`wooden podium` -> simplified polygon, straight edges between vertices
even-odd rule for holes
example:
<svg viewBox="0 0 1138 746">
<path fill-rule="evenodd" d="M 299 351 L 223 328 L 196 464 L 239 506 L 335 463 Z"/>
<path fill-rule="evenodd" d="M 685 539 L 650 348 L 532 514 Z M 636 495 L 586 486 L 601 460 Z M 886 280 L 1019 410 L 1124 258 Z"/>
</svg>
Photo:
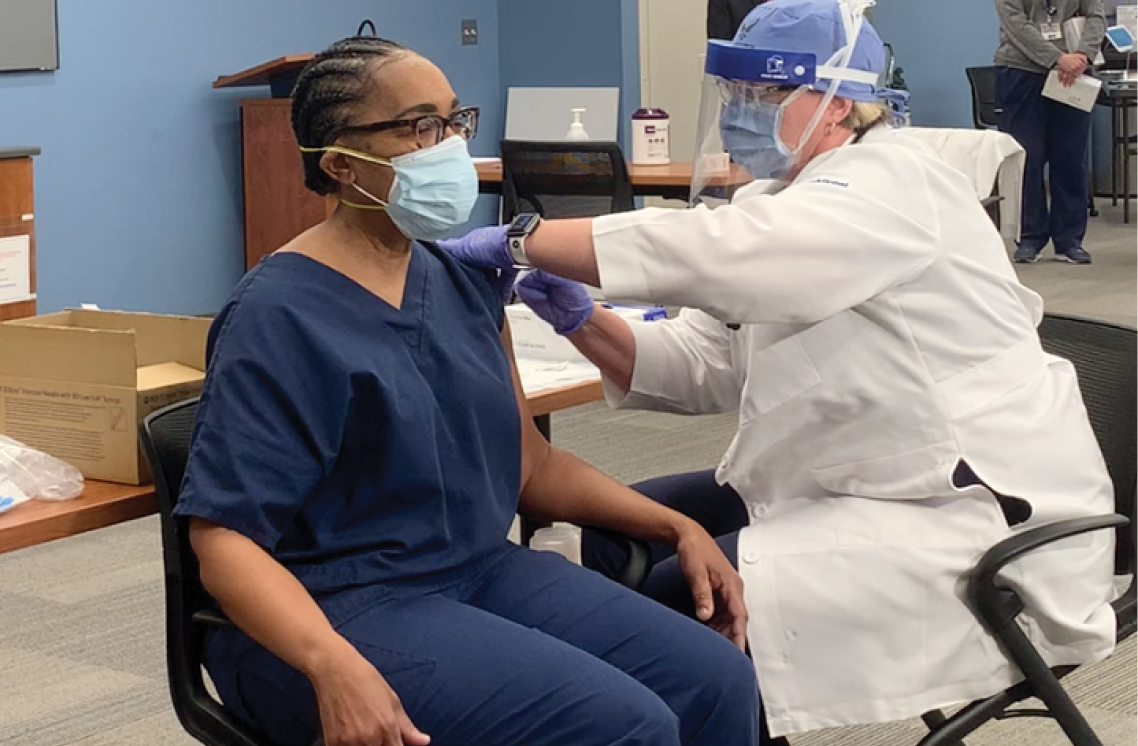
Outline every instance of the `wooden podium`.
<svg viewBox="0 0 1138 746">
<path fill-rule="evenodd" d="M 39 154 L 39 148 L 0 148 L 0 321 L 36 315 L 35 286 L 35 258 L 34 254 L 32 157 Z M 10 283 L 14 280 L 22 283 L 26 279 L 30 296 L 8 302 Z M 20 278 L 5 276 L 10 272 L 21 272 Z M 26 270 L 21 266 L 26 258 Z M 21 276 L 26 271 L 27 277 Z"/>
<path fill-rule="evenodd" d="M 313 58 L 310 54 L 281 57 L 241 72 L 220 77 L 212 84 L 214 88 L 269 86 L 272 97 L 245 99 L 240 102 L 243 179 L 245 268 L 250 269 L 265 255 L 275 251 L 300 233 L 323 220 L 335 208 L 335 201 L 321 197 L 305 188 L 301 156 L 291 128 L 289 95 L 300 70 Z"/>
</svg>

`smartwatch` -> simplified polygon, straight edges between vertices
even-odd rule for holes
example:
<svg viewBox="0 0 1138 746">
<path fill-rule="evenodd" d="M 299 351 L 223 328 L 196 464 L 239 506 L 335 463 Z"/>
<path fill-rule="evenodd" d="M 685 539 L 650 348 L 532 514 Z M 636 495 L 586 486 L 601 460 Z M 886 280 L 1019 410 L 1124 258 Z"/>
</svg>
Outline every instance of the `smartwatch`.
<svg viewBox="0 0 1138 746">
<path fill-rule="evenodd" d="M 526 267 L 532 266 L 526 255 L 525 248 L 525 240 L 537 228 L 541 221 L 541 216 L 536 213 L 519 213 L 508 226 L 506 233 L 507 245 L 515 265 Z"/>
</svg>

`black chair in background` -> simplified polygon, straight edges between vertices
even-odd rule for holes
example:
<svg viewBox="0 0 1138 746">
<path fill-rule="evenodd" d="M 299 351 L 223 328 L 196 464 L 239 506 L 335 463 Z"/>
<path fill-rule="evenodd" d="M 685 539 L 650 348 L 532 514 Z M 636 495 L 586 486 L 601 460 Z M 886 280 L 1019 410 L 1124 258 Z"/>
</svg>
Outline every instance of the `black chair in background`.
<svg viewBox="0 0 1138 746">
<path fill-rule="evenodd" d="M 972 104 L 972 114 L 974 125 L 977 129 L 996 129 L 999 124 L 999 117 L 1003 110 L 997 104 L 996 89 L 996 66 L 966 67 L 965 72 L 970 84 Z"/>
<path fill-rule="evenodd" d="M 999 117 L 1002 112 L 996 101 L 996 72 L 998 68 L 994 66 L 965 68 L 971 91 L 972 116 L 975 129 L 998 129 Z M 996 225 L 1000 225 L 999 203 L 1004 197 L 997 195 L 993 195 L 982 199 L 981 203 Z"/>
<path fill-rule="evenodd" d="M 1101 742 L 1058 681 L 1077 667 L 1069 666 L 1050 669 L 1015 622 L 1024 605 L 1012 590 L 1000 586 L 996 575 L 1003 566 L 1025 554 L 1058 540 L 1096 530 L 1116 530 L 1115 576 L 1131 576 L 1129 587 L 1112 605 L 1116 614 L 1118 642 L 1134 634 L 1136 624 L 1136 588 L 1134 583 L 1136 536 L 1135 505 L 1138 414 L 1136 398 L 1136 330 L 1097 321 L 1047 314 L 1039 330 L 1045 350 L 1069 360 L 1075 365 L 1084 402 L 1114 485 L 1116 514 L 1066 520 L 1027 530 L 992 547 L 978 562 L 968 580 L 967 598 L 975 614 L 1025 676 L 1024 681 L 999 694 L 969 704 L 947 719 L 938 710 L 922 716 L 931 731 L 919 746 L 951 746 L 991 719 L 1026 716 L 1048 716 L 1056 719 L 1074 746 L 1103 746 Z M 1045 710 L 1010 709 L 1012 705 L 1031 697 L 1041 699 Z"/>
<path fill-rule="evenodd" d="M 616 142 L 570 141 L 543 142 L 502 140 L 501 155 L 503 171 L 502 198 L 502 220 L 507 223 L 519 212 L 536 212 L 547 218 L 591 217 L 634 209 L 634 199 L 624 154 Z"/>
<path fill-rule="evenodd" d="M 173 706 L 180 722 L 188 733 L 206 746 L 273 746 L 265 737 L 249 729 L 209 694 L 204 682 L 202 668 L 205 638 L 209 628 L 231 625 L 201 584 L 198 563 L 188 540 L 171 515 L 178 498 L 189 455 L 191 436 L 198 400 L 192 399 L 159 410 L 146 417 L 140 427 L 140 437 L 153 477 L 160 512 L 166 603 L 167 670 Z M 650 549 L 648 543 L 611 533 L 610 538 L 624 543 L 629 557 L 617 580 L 636 589 L 646 576 L 650 563 Z"/>
</svg>

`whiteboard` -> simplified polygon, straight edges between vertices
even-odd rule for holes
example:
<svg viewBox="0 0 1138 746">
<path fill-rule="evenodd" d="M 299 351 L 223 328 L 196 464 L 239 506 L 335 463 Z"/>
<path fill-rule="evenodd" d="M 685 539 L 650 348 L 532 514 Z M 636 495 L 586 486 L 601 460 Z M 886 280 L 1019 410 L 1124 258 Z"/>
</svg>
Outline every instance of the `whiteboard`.
<svg viewBox="0 0 1138 746">
<path fill-rule="evenodd" d="M 552 141 L 563 140 L 573 119 L 571 108 L 586 108 L 582 122 L 591 141 L 617 141 L 619 114 L 619 87 L 565 88 L 530 88 L 510 87 L 507 94 L 505 140 Z"/>
<path fill-rule="evenodd" d="M 58 68 L 56 13 L 56 0 L 0 0 L 0 71 L 54 70 Z"/>
</svg>

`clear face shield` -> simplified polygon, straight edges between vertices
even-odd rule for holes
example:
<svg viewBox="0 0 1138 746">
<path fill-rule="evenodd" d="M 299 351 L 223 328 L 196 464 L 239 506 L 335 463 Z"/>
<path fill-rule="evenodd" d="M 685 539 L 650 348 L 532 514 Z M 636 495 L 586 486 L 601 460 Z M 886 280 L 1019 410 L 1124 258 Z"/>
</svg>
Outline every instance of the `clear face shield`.
<svg viewBox="0 0 1138 746">
<path fill-rule="evenodd" d="M 829 59 L 820 61 L 812 54 L 762 49 L 714 40 L 708 43 L 694 157 L 690 204 L 715 207 L 730 201 L 738 190 L 756 180 L 784 179 L 795 164 L 805 143 L 809 140 L 843 80 L 876 84 L 877 74 L 847 68 L 861 29 L 866 2 L 842 3 L 844 28 L 848 43 Z M 782 131 L 782 110 L 810 90 L 820 90 L 819 80 L 828 82 L 808 126 L 798 135 Z"/>
</svg>

